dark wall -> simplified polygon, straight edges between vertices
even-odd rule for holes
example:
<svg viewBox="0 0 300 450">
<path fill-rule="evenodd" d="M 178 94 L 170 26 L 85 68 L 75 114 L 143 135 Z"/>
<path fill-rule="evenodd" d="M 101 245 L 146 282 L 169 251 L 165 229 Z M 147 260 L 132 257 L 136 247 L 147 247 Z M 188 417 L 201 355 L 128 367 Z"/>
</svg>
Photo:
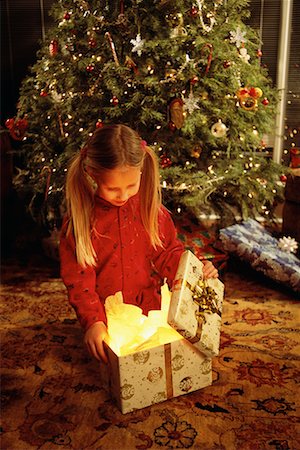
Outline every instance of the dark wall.
<svg viewBox="0 0 300 450">
<path fill-rule="evenodd" d="M 1 0 L 0 4 L 1 6 L 1 124 L 3 125 L 6 119 L 15 115 L 19 88 L 21 81 L 28 73 L 28 67 L 34 63 L 36 59 L 36 53 L 39 48 L 43 33 L 43 28 L 49 26 L 50 20 L 47 12 L 54 0 Z"/>
</svg>

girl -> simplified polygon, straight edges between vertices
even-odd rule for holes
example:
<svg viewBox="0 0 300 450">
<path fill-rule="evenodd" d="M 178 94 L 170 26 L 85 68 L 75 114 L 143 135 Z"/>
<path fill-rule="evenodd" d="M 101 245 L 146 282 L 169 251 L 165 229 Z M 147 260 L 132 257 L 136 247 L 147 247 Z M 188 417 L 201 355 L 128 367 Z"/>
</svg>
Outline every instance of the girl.
<svg viewBox="0 0 300 450">
<path fill-rule="evenodd" d="M 66 193 L 67 213 L 62 230 L 60 243 L 61 275 L 68 291 L 68 297 L 85 332 L 84 340 L 91 354 L 96 358 L 108 362 L 102 345 L 107 333 L 104 305 L 106 297 L 122 290 L 124 302 L 138 305 L 146 315 L 150 309 L 160 309 L 160 297 L 156 286 L 154 270 L 159 273 L 161 278 L 166 278 L 170 287 L 176 272 L 179 260 L 184 249 L 182 243 L 177 239 L 175 227 L 167 210 L 162 206 L 159 177 L 159 169 L 156 157 L 152 149 L 129 127 L 120 124 L 106 126 L 96 131 L 81 151 L 74 158 L 68 170 L 66 182 Z M 205 262 L 204 269 L 204 277 L 217 277 L 218 273 L 211 262 Z"/>
</svg>

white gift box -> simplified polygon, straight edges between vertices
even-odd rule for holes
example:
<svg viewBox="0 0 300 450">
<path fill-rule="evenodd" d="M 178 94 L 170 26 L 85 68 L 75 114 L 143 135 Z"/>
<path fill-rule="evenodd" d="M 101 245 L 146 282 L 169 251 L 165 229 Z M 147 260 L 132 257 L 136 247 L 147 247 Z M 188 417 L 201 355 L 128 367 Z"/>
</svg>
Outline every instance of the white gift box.
<svg viewBox="0 0 300 450">
<path fill-rule="evenodd" d="M 195 346 L 195 348 L 202 352 L 209 357 L 213 357 L 219 354 L 219 344 L 220 338 L 222 306 L 224 294 L 224 284 L 218 279 L 210 279 L 203 281 L 203 276 L 202 272 L 203 264 L 191 251 L 187 250 L 182 254 L 172 288 L 172 294 L 168 316 L 168 323 Z"/>
<path fill-rule="evenodd" d="M 106 346 L 110 369 L 110 386 L 111 394 L 122 413 L 127 413 L 137 409 L 143 408 L 153 404 L 203 388 L 212 384 L 212 376 L 211 359 L 206 357 L 195 349 L 192 344 L 187 341 L 180 336 L 178 340 L 142 351 L 123 356 L 119 356 L 108 346 Z"/>
<path fill-rule="evenodd" d="M 140 308 L 132 305 L 126 305 L 122 303 L 122 297 L 120 293 L 108 298 L 105 305 L 108 319 L 108 329 L 110 337 L 105 346 L 108 361 L 110 392 L 122 413 L 127 413 L 184 394 L 203 388 L 212 384 L 212 360 L 200 352 L 188 341 L 170 326 L 167 323 L 167 318 L 170 296 L 164 289 L 166 285 L 162 289 L 162 311 L 149 311 L 148 318 L 142 315 Z M 132 327 L 128 316 L 126 317 L 127 312 L 133 320 Z M 126 343 L 120 341 L 125 335 Z M 159 327 L 153 327 L 154 323 L 158 323 Z M 153 332 L 147 339 L 147 333 Z"/>
</svg>

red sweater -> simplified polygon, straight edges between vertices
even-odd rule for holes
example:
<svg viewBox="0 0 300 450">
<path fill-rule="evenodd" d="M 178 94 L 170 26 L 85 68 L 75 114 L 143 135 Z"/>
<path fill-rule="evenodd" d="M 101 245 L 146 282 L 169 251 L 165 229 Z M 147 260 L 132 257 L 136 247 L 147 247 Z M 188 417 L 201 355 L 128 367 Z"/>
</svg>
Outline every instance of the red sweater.
<svg viewBox="0 0 300 450">
<path fill-rule="evenodd" d="M 165 247 L 154 249 L 142 224 L 139 205 L 139 195 L 132 196 L 123 207 L 117 207 L 98 197 L 95 200 L 95 230 L 92 234 L 92 242 L 97 255 L 97 266 L 84 268 L 77 263 L 75 252 L 75 245 L 73 236 L 66 237 L 66 226 L 63 226 L 60 242 L 61 276 L 67 288 L 69 300 L 75 310 L 82 327 L 86 330 L 97 321 L 106 321 L 104 306 L 106 297 L 122 290 L 124 302 L 140 306 L 146 315 L 150 309 L 160 309 L 160 293 L 158 289 L 156 271 L 162 279 L 166 278 L 170 287 L 175 276 L 181 254 L 184 250 L 183 245 L 177 238 L 174 224 L 167 210 L 162 206 L 159 216 L 159 223 L 160 237 Z"/>
</svg>

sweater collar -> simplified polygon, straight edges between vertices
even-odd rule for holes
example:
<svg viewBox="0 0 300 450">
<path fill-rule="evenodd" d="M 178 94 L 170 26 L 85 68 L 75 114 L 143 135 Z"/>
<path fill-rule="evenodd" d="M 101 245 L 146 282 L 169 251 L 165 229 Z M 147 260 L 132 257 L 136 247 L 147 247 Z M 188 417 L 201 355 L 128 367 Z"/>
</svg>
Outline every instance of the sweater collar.
<svg viewBox="0 0 300 450">
<path fill-rule="evenodd" d="M 116 210 L 122 210 L 120 209 L 131 207 L 131 208 L 136 207 L 139 203 L 139 193 L 137 193 L 128 200 L 125 204 L 121 206 L 117 206 L 113 205 L 109 202 L 101 197 L 97 195 L 95 195 L 95 199 L 96 205 L 103 207 L 107 210 L 109 209 Z"/>
</svg>

